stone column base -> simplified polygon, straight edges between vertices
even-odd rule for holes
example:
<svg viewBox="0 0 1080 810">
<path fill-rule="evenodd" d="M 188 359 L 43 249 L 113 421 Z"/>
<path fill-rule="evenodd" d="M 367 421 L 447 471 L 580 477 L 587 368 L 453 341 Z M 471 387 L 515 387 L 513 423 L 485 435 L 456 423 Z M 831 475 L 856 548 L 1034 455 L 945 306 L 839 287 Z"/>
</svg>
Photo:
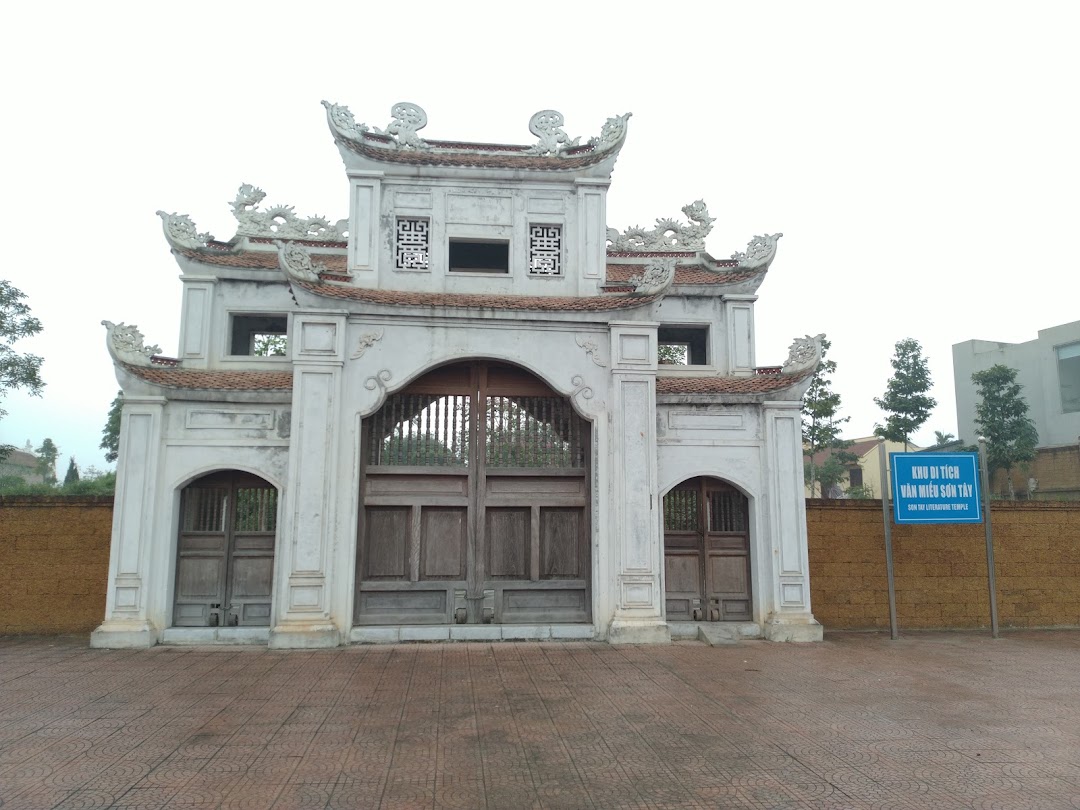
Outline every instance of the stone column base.
<svg viewBox="0 0 1080 810">
<path fill-rule="evenodd" d="M 144 620 L 114 620 L 107 620 L 91 633 L 90 644 L 91 648 L 112 649 L 143 649 L 151 647 L 158 643 L 158 634 L 154 627 Z"/>
<path fill-rule="evenodd" d="M 621 619 L 614 619 L 608 628 L 607 639 L 608 643 L 615 645 L 640 644 L 671 644 L 671 637 L 669 627 L 665 622 L 654 619 L 643 620 Z"/>
<path fill-rule="evenodd" d="M 811 614 L 775 614 L 764 623 L 764 636 L 766 640 L 780 642 L 814 642 L 823 640 L 823 627 L 815 620 Z"/>
<path fill-rule="evenodd" d="M 338 647 L 342 642 L 342 636 L 336 625 L 324 623 L 298 623 L 279 625 L 271 629 L 267 646 L 272 649 L 317 649 Z"/>
</svg>

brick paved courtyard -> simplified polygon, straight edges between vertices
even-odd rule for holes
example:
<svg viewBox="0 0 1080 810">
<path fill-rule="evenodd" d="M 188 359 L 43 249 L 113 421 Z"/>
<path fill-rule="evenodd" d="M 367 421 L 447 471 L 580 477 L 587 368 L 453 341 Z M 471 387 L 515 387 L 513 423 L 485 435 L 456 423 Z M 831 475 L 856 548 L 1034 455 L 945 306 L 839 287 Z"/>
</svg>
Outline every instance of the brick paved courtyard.
<svg viewBox="0 0 1080 810">
<path fill-rule="evenodd" d="M 284 652 L 261 649 L 158 648 L 138 652 L 90 650 L 85 638 L 0 638 L 0 804 L 4 810 L 50 808 L 751 808 L 1080 808 L 1080 632 L 1015 632 L 995 642 L 986 634 L 912 634 L 895 643 L 880 635 L 828 634 L 823 644 L 799 646 L 752 642 L 714 648 L 693 642 L 653 648 L 616 648 L 594 643 L 459 644 L 355 647 L 329 651 Z"/>
</svg>

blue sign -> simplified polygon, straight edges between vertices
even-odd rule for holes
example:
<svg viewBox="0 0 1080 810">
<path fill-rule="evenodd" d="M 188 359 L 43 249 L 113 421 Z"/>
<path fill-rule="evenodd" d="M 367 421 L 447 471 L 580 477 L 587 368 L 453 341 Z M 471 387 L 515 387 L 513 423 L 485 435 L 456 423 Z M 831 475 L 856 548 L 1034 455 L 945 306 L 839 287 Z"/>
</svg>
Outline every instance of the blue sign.
<svg viewBox="0 0 1080 810">
<path fill-rule="evenodd" d="M 982 523 L 977 453 L 890 453 L 891 475 L 894 509 L 894 519 L 897 524 L 920 523 Z"/>
</svg>

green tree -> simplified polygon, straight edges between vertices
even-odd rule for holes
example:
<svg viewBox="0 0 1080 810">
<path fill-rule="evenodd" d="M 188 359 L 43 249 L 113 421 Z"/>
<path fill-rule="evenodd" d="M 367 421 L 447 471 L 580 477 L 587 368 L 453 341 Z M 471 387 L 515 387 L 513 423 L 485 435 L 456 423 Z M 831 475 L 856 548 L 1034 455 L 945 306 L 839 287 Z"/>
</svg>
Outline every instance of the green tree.
<svg viewBox="0 0 1080 810">
<path fill-rule="evenodd" d="M 1028 416 L 1028 406 L 1022 394 L 1022 386 L 1016 382 L 1017 370 L 997 363 L 988 369 L 972 374 L 972 380 L 976 385 L 979 401 L 976 405 L 975 425 L 987 446 L 987 462 L 991 475 L 998 469 L 1006 470 L 1010 498 L 1015 497 L 1011 477 L 1013 467 L 1019 465 L 1023 468 L 1035 458 L 1038 435 L 1034 423 Z"/>
<path fill-rule="evenodd" d="M 33 396 L 40 396 L 44 383 L 39 375 L 43 358 L 29 354 L 20 354 L 14 350 L 13 344 L 23 338 L 30 337 L 41 332 L 42 326 L 39 320 L 31 315 L 28 305 L 24 303 L 25 295 L 8 281 L 0 279 L 0 419 L 7 414 L 2 405 L 8 389 L 23 389 Z M 5 459 L 14 447 L 0 444 L 0 460 Z"/>
<path fill-rule="evenodd" d="M 940 446 L 948 444 L 956 440 L 955 435 L 949 432 L 935 431 L 935 446 Z"/>
<path fill-rule="evenodd" d="M 50 438 L 46 438 L 42 443 L 35 451 L 38 461 L 38 471 L 42 476 L 46 485 L 56 485 L 57 479 L 55 466 L 59 453 L 59 449 Z"/>
<path fill-rule="evenodd" d="M 67 488 L 79 482 L 80 476 L 78 467 L 73 456 L 70 457 L 69 466 L 65 475 L 63 486 Z"/>
<path fill-rule="evenodd" d="M 802 406 L 803 425 L 802 430 L 803 450 L 806 457 L 805 476 L 810 488 L 810 496 L 815 498 L 815 486 L 817 482 L 823 483 L 821 476 L 823 472 L 831 477 L 835 466 L 825 470 L 824 468 L 836 454 L 831 454 L 823 460 L 815 461 L 815 457 L 823 450 L 842 451 L 851 445 L 851 441 L 843 440 L 840 435 L 843 426 L 851 417 L 838 417 L 841 401 L 839 394 L 832 390 L 832 375 L 836 369 L 835 361 L 824 359 L 832 343 L 823 337 L 821 341 L 821 361 L 804 398 Z M 840 464 L 855 459 L 851 454 L 846 454 L 850 459 L 839 458 L 835 462 Z M 829 486 L 841 480 L 836 478 Z M 817 492 L 828 491 L 823 487 Z"/>
<path fill-rule="evenodd" d="M 922 354 L 921 344 L 913 338 L 906 338 L 895 343 L 895 354 L 891 361 L 894 373 L 888 382 L 884 396 L 873 400 L 887 415 L 884 425 L 875 425 L 874 434 L 884 439 L 897 442 L 903 442 L 906 453 L 910 440 L 910 436 L 926 422 L 937 402 L 928 392 L 932 386 L 927 360 Z"/>
<path fill-rule="evenodd" d="M 285 356 L 287 351 L 287 336 L 282 334 L 256 334 L 254 337 L 253 354 L 257 356 Z"/>
<path fill-rule="evenodd" d="M 105 460 L 110 463 L 114 462 L 118 459 L 121 416 L 123 401 L 123 392 L 119 391 L 112 402 L 107 415 L 107 420 L 102 432 L 102 440 L 99 447 L 106 450 Z"/>
</svg>

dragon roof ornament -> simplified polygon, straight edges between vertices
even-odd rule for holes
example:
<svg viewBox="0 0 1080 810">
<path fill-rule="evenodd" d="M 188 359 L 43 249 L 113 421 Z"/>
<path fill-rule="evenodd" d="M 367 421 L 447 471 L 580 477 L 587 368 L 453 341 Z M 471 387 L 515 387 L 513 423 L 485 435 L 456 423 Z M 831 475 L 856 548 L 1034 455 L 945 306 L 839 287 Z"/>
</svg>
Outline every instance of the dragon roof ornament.
<svg viewBox="0 0 1080 810">
<path fill-rule="evenodd" d="M 822 349 L 821 343 L 826 336 L 822 333 L 812 337 L 808 335 L 802 338 L 795 338 L 789 348 L 789 354 L 782 367 L 782 374 L 795 374 L 812 370 L 816 368 L 821 359 Z"/>
<path fill-rule="evenodd" d="M 192 219 L 187 215 L 181 215 L 174 212 L 170 214 L 158 209 L 157 214 L 162 220 L 164 234 L 171 247 L 179 249 L 194 249 L 205 248 L 209 241 L 213 241 L 213 236 L 209 232 L 199 233 Z"/>
<path fill-rule="evenodd" d="M 767 269 L 775 257 L 778 239 L 783 236 L 782 232 L 769 235 L 756 235 L 748 244 L 746 252 L 738 252 L 731 255 L 732 259 L 738 262 L 738 268 L 742 270 L 750 270 Z"/>
<path fill-rule="evenodd" d="M 348 220 L 340 220 L 333 224 L 327 219 L 320 216 L 302 218 L 295 215 L 293 206 L 273 206 L 262 211 L 257 209 L 267 194 L 261 189 L 246 183 L 241 185 L 234 200 L 230 205 L 238 222 L 237 236 L 275 238 L 335 242 L 347 242 Z"/>
<path fill-rule="evenodd" d="M 691 222 L 687 226 L 673 219 L 657 219 L 655 228 L 647 230 L 638 226 L 632 227 L 621 233 L 612 227 L 607 230 L 608 251 L 617 252 L 701 251 L 705 249 L 705 238 L 712 229 L 715 219 L 710 216 L 706 204 L 700 199 L 680 209 Z"/>
<path fill-rule="evenodd" d="M 634 295 L 650 296 L 662 293 L 674 282 L 676 263 L 675 258 L 662 258 L 652 261 L 646 265 L 643 273 L 639 276 L 634 276 L 629 279 L 629 283 L 634 285 Z"/>
<path fill-rule="evenodd" d="M 132 365 L 143 366 L 150 366 L 152 357 L 161 353 L 161 349 L 158 345 L 145 346 L 144 341 L 144 336 L 136 325 L 117 324 L 103 319 L 102 324 L 107 330 L 107 346 L 111 355 L 115 361 Z"/>
<path fill-rule="evenodd" d="M 275 241 L 278 250 L 279 266 L 290 280 L 309 282 L 320 282 L 319 270 L 315 265 L 308 250 L 301 245 L 294 242 Z"/>
</svg>

